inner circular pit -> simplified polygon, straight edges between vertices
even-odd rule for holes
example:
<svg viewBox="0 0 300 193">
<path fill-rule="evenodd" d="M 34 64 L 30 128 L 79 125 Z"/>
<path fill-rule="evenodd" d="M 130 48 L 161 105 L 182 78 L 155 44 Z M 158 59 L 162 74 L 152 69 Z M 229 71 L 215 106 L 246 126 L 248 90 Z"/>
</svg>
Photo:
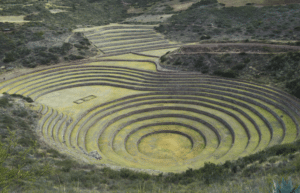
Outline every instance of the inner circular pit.
<svg viewBox="0 0 300 193">
<path fill-rule="evenodd" d="M 176 159 L 182 157 L 191 151 L 194 143 L 192 137 L 189 136 L 189 135 L 179 131 L 170 130 L 166 130 L 171 126 L 158 126 L 161 127 L 165 127 L 159 129 L 161 130 L 152 132 L 142 136 L 138 142 L 138 151 L 145 155 L 153 158 L 164 159 Z"/>
</svg>

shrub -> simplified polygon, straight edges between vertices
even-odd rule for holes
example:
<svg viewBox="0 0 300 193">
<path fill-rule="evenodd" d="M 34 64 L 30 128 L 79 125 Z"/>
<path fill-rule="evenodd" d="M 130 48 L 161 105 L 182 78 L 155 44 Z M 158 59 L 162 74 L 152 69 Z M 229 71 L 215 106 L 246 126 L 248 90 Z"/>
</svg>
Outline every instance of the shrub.
<svg viewBox="0 0 300 193">
<path fill-rule="evenodd" d="M 30 103 L 34 101 L 29 97 L 26 97 L 22 95 L 16 94 L 11 94 L 10 96 L 23 99 L 24 100 Z"/>
<path fill-rule="evenodd" d="M 5 58 L 3 60 L 4 63 L 7 63 L 12 62 L 16 60 L 15 55 L 11 52 L 7 52 L 9 53 L 5 53 Z"/>
<path fill-rule="evenodd" d="M 57 150 L 53 149 L 48 149 L 47 152 L 51 154 L 53 154 L 51 155 L 55 158 L 60 156 L 60 154 Z"/>
<path fill-rule="evenodd" d="M 39 56 L 42 56 L 38 58 L 40 59 L 39 60 L 41 64 L 48 64 L 52 61 L 54 61 L 56 63 L 59 61 L 58 56 L 55 55 L 51 53 L 41 52 L 40 51 Z"/>
<path fill-rule="evenodd" d="M 14 110 L 12 111 L 13 115 L 21 117 L 25 117 L 29 114 L 28 113 L 25 109 L 21 109 L 19 110 Z"/>
<path fill-rule="evenodd" d="M 167 60 L 167 56 L 166 55 L 168 54 L 166 54 L 162 56 L 161 55 L 160 60 L 161 62 L 165 62 Z"/>
<path fill-rule="evenodd" d="M 217 70 L 213 72 L 214 75 L 230 78 L 236 78 L 238 74 L 233 70 L 229 70 L 225 71 L 221 70 Z"/>
<path fill-rule="evenodd" d="M 290 93 L 295 96 L 299 98 L 300 98 L 300 79 L 298 78 L 299 79 L 295 79 L 286 83 L 286 86 L 289 90 L 290 88 Z"/>
<path fill-rule="evenodd" d="M 179 58 L 172 64 L 175 65 L 181 65 L 182 63 Z"/>
<path fill-rule="evenodd" d="M 4 108 L 8 106 L 9 104 L 9 99 L 8 98 L 4 96 L 5 97 L 1 97 L 0 100 L 0 107 L 3 107 Z"/>
<path fill-rule="evenodd" d="M 57 46 L 56 46 L 49 48 L 49 52 L 56 53 L 61 53 L 62 51 L 61 47 Z"/>
<path fill-rule="evenodd" d="M 73 45 L 69 43 L 63 43 L 62 47 L 61 47 L 63 51 L 66 51 L 64 52 L 71 50 L 73 47 Z"/>
<path fill-rule="evenodd" d="M 38 32 L 33 33 L 33 35 L 31 39 L 31 41 L 37 41 L 45 39 L 44 38 L 44 32 L 42 31 Z"/>
<path fill-rule="evenodd" d="M 4 114 L 0 117 L 0 122 L 4 124 L 6 126 L 12 127 L 11 126 L 15 121 L 10 115 Z"/>
<path fill-rule="evenodd" d="M 245 68 L 246 66 L 246 64 L 238 64 L 234 66 L 230 69 L 233 70 L 241 70 Z"/>
<path fill-rule="evenodd" d="M 65 160 L 57 162 L 57 165 L 60 166 L 61 166 L 61 171 L 66 172 L 70 172 L 71 168 L 74 166 L 74 162 L 72 160 L 68 159 Z"/>
<path fill-rule="evenodd" d="M 70 56 L 69 54 L 69 59 L 72 60 L 83 59 L 84 57 L 83 56 L 75 55 L 71 54 Z"/>
<path fill-rule="evenodd" d="M 91 45 L 88 39 L 86 38 L 84 38 L 80 41 L 78 42 L 82 45 Z"/>
<path fill-rule="evenodd" d="M 47 47 L 36 47 L 33 49 L 34 53 L 36 53 L 43 52 L 47 50 Z"/>
<path fill-rule="evenodd" d="M 195 61 L 195 67 L 198 68 L 202 67 L 204 64 L 204 58 L 205 57 L 201 56 Z"/>
<path fill-rule="evenodd" d="M 291 144 L 284 144 L 286 145 L 274 146 L 269 149 L 269 154 L 272 155 L 285 155 L 290 154 L 296 152 L 298 148 L 295 145 Z"/>
<path fill-rule="evenodd" d="M 219 18 L 215 20 L 215 22 L 218 27 L 225 28 L 231 28 L 232 26 L 232 24 L 230 20 L 228 19 L 223 18 Z"/>
<path fill-rule="evenodd" d="M 211 36 L 207 35 L 202 35 L 200 38 L 200 40 L 211 39 Z"/>
<path fill-rule="evenodd" d="M 74 44 L 75 47 L 79 49 L 88 49 L 88 47 L 80 44 Z"/>
<path fill-rule="evenodd" d="M 209 72 L 209 66 L 205 65 L 201 68 L 201 73 L 205 74 Z"/>
<path fill-rule="evenodd" d="M 281 54 L 276 56 L 270 60 L 270 64 L 267 67 L 267 69 L 274 70 L 278 70 L 284 67 L 285 65 L 286 60 L 285 55 L 286 54 Z"/>
<path fill-rule="evenodd" d="M 194 4 L 192 7 L 196 7 L 204 5 L 216 4 L 219 2 L 216 0 L 202 0 L 199 2 Z"/>
<path fill-rule="evenodd" d="M 245 58 L 244 61 L 245 65 L 246 64 L 250 62 L 250 58 Z"/>
<path fill-rule="evenodd" d="M 296 31 L 300 31 L 300 26 L 298 26 L 293 29 Z"/>
</svg>

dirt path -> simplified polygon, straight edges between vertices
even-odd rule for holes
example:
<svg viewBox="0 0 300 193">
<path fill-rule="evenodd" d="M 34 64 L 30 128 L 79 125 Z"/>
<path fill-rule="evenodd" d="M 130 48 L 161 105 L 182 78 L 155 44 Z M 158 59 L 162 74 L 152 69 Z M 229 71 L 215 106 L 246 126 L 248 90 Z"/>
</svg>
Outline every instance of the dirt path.
<svg viewBox="0 0 300 193">
<path fill-rule="evenodd" d="M 226 53 L 233 54 L 238 54 L 242 52 L 234 52 L 228 51 L 230 52 L 192 52 L 180 53 L 176 53 L 172 55 L 182 55 L 191 54 L 189 55 L 196 54 L 207 54 L 205 53 L 210 54 L 228 54 Z M 274 54 L 274 53 L 278 54 L 287 53 L 285 52 L 244 52 L 247 54 L 262 54 L 260 55 Z"/>
<path fill-rule="evenodd" d="M 205 44 L 191 45 L 182 46 L 178 52 L 180 54 L 195 54 L 208 53 L 215 54 L 234 53 L 238 53 L 243 52 L 251 54 L 267 54 L 276 53 L 276 54 L 289 52 L 290 51 L 300 51 L 300 46 L 280 45 L 271 44 L 257 43 L 209 43 Z"/>
<path fill-rule="evenodd" d="M 254 47 L 252 46 L 267 47 L 274 48 L 289 49 L 300 50 L 300 46 L 281 45 L 272 44 L 256 43 L 208 43 L 206 44 L 190 45 L 184 46 L 182 47 L 189 48 L 206 47 L 212 47 L 229 46 L 237 46 Z"/>
</svg>

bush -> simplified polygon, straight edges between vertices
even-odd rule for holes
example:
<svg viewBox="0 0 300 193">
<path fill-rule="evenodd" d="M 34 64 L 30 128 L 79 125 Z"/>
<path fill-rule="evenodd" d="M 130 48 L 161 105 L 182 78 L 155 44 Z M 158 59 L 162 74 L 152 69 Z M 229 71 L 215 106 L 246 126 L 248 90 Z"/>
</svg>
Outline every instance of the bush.
<svg viewBox="0 0 300 193">
<path fill-rule="evenodd" d="M 207 35 L 202 35 L 200 38 L 200 40 L 211 39 L 211 36 Z"/>
<path fill-rule="evenodd" d="M 298 78 L 299 79 L 295 79 L 286 83 L 286 86 L 289 90 L 290 88 L 290 93 L 295 96 L 299 98 L 300 98 L 300 79 Z"/>
<path fill-rule="evenodd" d="M 47 47 L 36 47 L 33 49 L 34 53 L 38 53 L 47 51 Z"/>
<path fill-rule="evenodd" d="M 199 2 L 194 4 L 193 7 L 196 7 L 204 5 L 216 4 L 219 2 L 216 0 L 202 0 Z"/>
<path fill-rule="evenodd" d="M 293 29 L 296 31 L 300 31 L 300 26 L 298 26 Z"/>
<path fill-rule="evenodd" d="M 5 53 L 5 57 L 3 61 L 3 62 L 7 63 L 12 62 L 20 58 L 22 58 L 26 56 L 31 53 L 31 50 L 25 47 L 19 47 L 9 52 Z"/>
<path fill-rule="evenodd" d="M 24 100 L 30 103 L 33 102 L 34 102 L 30 97 L 26 97 L 22 95 L 16 94 L 11 94 L 10 96 L 23 99 Z"/>
<path fill-rule="evenodd" d="M 74 166 L 74 161 L 70 160 L 71 159 L 67 159 L 62 161 L 57 162 L 57 165 L 60 166 L 61 166 L 61 171 L 66 172 L 70 172 L 72 167 Z"/>
<path fill-rule="evenodd" d="M 86 38 L 82 38 L 84 39 L 78 42 L 82 45 L 91 45 L 88 39 Z"/>
<path fill-rule="evenodd" d="M 270 60 L 270 64 L 267 67 L 267 69 L 272 70 L 278 70 L 284 67 L 285 65 L 286 60 L 285 55 L 286 54 L 281 54 L 276 56 Z"/>
<path fill-rule="evenodd" d="M 241 70 L 245 68 L 246 66 L 246 64 L 238 64 L 234 66 L 230 69 L 233 70 Z"/>
<path fill-rule="evenodd" d="M 11 52 L 7 52 L 9 53 L 5 53 L 5 58 L 3 60 L 4 63 L 7 63 L 12 62 L 16 60 L 15 55 Z"/>
<path fill-rule="evenodd" d="M 21 109 L 19 110 L 14 110 L 12 111 L 13 115 L 21 117 L 25 117 L 29 114 L 28 113 L 25 109 Z"/>
<path fill-rule="evenodd" d="M 70 56 L 69 54 L 69 59 L 71 60 L 84 59 L 84 57 L 83 56 L 75 55 L 71 54 Z"/>
<path fill-rule="evenodd" d="M 6 126 L 11 127 L 11 126 L 15 121 L 10 115 L 4 114 L 0 117 L 0 122 L 2 123 Z"/>
<path fill-rule="evenodd" d="M 8 106 L 9 104 L 9 99 L 8 98 L 4 96 L 5 97 L 1 97 L 0 100 L 0 107 L 3 107 L 4 108 Z"/>
<path fill-rule="evenodd" d="M 217 70 L 213 72 L 214 75 L 230 78 L 235 78 L 239 75 L 233 70 L 229 70 L 225 71 L 219 70 Z"/>
<path fill-rule="evenodd" d="M 58 56 L 55 55 L 51 53 L 41 52 L 39 53 L 40 54 L 38 55 L 42 57 L 39 57 L 38 59 L 41 64 L 48 64 L 52 61 L 54 61 L 56 64 L 59 60 Z"/>
<path fill-rule="evenodd" d="M 73 47 L 73 45 L 69 43 L 63 43 L 62 47 L 61 47 L 63 51 L 66 51 L 64 52 L 71 50 Z"/>
<path fill-rule="evenodd" d="M 209 66 L 205 65 L 201 68 L 201 73 L 205 74 L 209 72 Z"/>
<path fill-rule="evenodd" d="M 182 63 L 179 58 L 172 64 L 175 65 L 181 65 Z"/>
<path fill-rule="evenodd" d="M 74 44 L 75 47 L 79 49 L 90 49 L 88 47 L 80 44 Z"/>
<path fill-rule="evenodd" d="M 245 65 L 246 64 L 250 62 L 250 58 L 245 58 L 244 61 Z"/>
<path fill-rule="evenodd" d="M 205 57 L 201 56 L 195 61 L 195 67 L 197 68 L 201 68 L 204 64 L 204 58 Z"/>
<path fill-rule="evenodd" d="M 60 156 L 60 154 L 57 150 L 53 149 L 48 149 L 47 152 L 51 154 L 53 154 L 51 155 L 55 158 Z"/>
<path fill-rule="evenodd" d="M 165 56 L 169 53 L 166 53 L 166 54 L 160 57 L 160 60 L 162 63 L 166 61 L 167 60 L 167 56 Z"/>
<path fill-rule="evenodd" d="M 44 32 L 42 31 L 38 32 L 33 33 L 33 35 L 31 39 L 31 41 L 37 41 L 45 39 L 44 38 Z"/>
</svg>

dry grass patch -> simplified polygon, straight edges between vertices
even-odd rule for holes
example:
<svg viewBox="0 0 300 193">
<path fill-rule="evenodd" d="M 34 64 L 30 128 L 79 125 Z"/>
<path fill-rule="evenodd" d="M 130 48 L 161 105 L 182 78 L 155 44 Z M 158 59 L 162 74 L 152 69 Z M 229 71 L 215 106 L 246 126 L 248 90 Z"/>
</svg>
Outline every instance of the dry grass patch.
<svg viewBox="0 0 300 193">
<path fill-rule="evenodd" d="M 0 16 L 0 22 L 5 22 L 16 23 L 20 23 L 31 22 L 29 21 L 25 21 L 24 18 L 26 16 L 22 16 L 23 15 L 19 16 Z"/>
<path fill-rule="evenodd" d="M 170 6 L 175 10 L 173 11 L 182 11 L 188 9 L 191 5 L 195 3 L 196 2 L 186 2 L 188 3 L 176 4 Z"/>
</svg>

